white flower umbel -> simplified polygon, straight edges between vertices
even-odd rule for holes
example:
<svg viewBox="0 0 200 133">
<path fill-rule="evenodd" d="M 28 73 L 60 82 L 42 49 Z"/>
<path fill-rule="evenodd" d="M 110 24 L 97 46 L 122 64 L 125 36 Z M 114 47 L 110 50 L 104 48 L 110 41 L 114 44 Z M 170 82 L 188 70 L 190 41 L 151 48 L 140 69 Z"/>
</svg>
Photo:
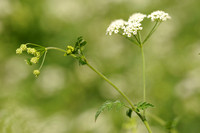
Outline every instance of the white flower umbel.
<svg viewBox="0 0 200 133">
<path fill-rule="evenodd" d="M 129 19 L 128 22 L 121 19 L 116 20 L 111 23 L 107 29 L 106 35 L 107 33 L 107 35 L 118 34 L 120 31 L 121 29 L 121 33 L 119 34 L 126 35 L 128 37 L 132 37 L 132 36 L 137 34 L 138 31 L 143 29 L 143 27 L 141 27 L 141 23 L 146 16 L 145 14 L 137 13 L 133 14 Z"/>
<path fill-rule="evenodd" d="M 140 13 L 135 13 L 133 14 L 132 14 L 129 18 L 128 22 L 132 22 L 133 23 L 138 22 L 138 23 L 142 22 L 145 17 L 147 17 L 147 15 Z"/>
<path fill-rule="evenodd" d="M 171 18 L 168 13 L 163 12 L 165 11 L 161 11 L 157 10 L 159 11 L 155 11 L 151 13 L 151 14 L 146 17 L 151 19 L 151 21 L 158 21 L 156 20 L 161 21 L 165 21 Z"/>
<path fill-rule="evenodd" d="M 120 30 L 125 28 L 125 25 L 127 22 L 121 19 L 119 19 L 114 21 L 109 25 L 109 27 L 107 29 L 106 34 L 108 35 L 112 35 L 114 33 L 115 34 L 119 33 Z"/>
</svg>

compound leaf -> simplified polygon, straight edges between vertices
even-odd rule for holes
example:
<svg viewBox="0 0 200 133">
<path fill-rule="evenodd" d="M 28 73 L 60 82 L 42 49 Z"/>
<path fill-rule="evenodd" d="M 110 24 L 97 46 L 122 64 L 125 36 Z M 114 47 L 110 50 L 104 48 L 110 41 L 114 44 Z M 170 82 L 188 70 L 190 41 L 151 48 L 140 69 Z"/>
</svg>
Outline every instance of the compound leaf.
<svg viewBox="0 0 200 133">
<path fill-rule="evenodd" d="M 124 105 L 124 103 L 123 103 L 118 100 L 116 101 L 112 102 L 114 101 L 108 101 L 104 102 L 101 106 L 97 111 L 95 115 L 95 121 L 96 121 L 99 115 L 106 110 L 109 111 L 113 109 L 114 108 L 118 110 L 121 109 Z"/>
</svg>

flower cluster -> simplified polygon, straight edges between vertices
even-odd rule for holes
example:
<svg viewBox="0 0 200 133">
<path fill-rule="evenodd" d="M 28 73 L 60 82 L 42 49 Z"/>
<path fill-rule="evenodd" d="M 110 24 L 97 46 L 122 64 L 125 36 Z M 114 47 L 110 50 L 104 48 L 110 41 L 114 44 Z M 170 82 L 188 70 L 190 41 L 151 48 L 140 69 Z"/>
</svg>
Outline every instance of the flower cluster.
<svg viewBox="0 0 200 133">
<path fill-rule="evenodd" d="M 135 13 L 133 14 L 129 17 L 128 23 L 129 22 L 133 22 L 131 23 L 137 22 L 138 23 L 142 22 L 145 17 L 147 17 L 147 15 L 140 13 Z"/>
<path fill-rule="evenodd" d="M 124 29 L 125 27 L 125 25 L 127 22 L 121 19 L 120 19 L 113 21 L 107 29 L 106 35 L 107 34 L 112 35 L 112 33 L 118 34 L 116 33 L 118 33 L 120 29 Z"/>
<path fill-rule="evenodd" d="M 38 51 L 34 48 L 27 47 L 27 44 L 22 44 L 19 49 L 18 47 L 16 50 L 16 54 L 20 54 L 19 55 L 23 53 L 25 51 L 29 54 L 33 55 L 34 56 L 30 59 L 25 60 L 28 65 L 37 64 L 38 63 L 41 56 L 41 51 Z M 33 73 L 36 77 L 40 74 L 40 71 L 38 70 L 34 70 Z"/>
<path fill-rule="evenodd" d="M 120 34 L 124 35 L 128 37 L 132 37 L 133 35 L 137 35 L 138 31 L 141 31 L 143 28 L 141 22 L 147 17 L 147 18 L 151 18 L 152 21 L 158 21 L 156 20 L 165 21 L 168 19 L 170 19 L 170 16 L 166 13 L 162 11 L 156 11 L 147 16 L 147 15 L 145 14 L 139 13 L 135 13 L 130 16 L 128 20 L 129 21 L 125 21 L 121 19 L 116 20 L 111 23 L 107 29 L 106 34 L 109 35 L 116 34 Z"/>
<path fill-rule="evenodd" d="M 149 15 L 146 17 L 149 18 L 152 20 L 150 21 L 158 21 L 156 20 L 161 21 L 165 21 L 171 18 L 168 13 L 166 13 L 163 11 L 155 11 L 153 12 Z"/>
</svg>

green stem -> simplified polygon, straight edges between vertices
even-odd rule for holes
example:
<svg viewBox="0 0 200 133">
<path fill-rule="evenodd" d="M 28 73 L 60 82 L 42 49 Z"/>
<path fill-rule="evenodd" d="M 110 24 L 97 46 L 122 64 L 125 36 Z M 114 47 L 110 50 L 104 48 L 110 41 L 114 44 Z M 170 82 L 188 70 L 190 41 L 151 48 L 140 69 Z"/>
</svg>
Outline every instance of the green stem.
<svg viewBox="0 0 200 133">
<path fill-rule="evenodd" d="M 165 126 L 166 124 L 166 122 L 159 117 L 155 115 L 151 114 L 148 113 L 147 115 L 153 119 L 162 126 Z"/>
<path fill-rule="evenodd" d="M 127 96 L 116 86 L 106 77 L 101 73 L 93 67 L 87 62 L 87 66 L 93 70 L 95 72 L 106 81 L 112 86 L 116 89 L 115 90 L 119 92 L 126 100 L 131 106 L 133 110 L 139 117 L 142 121 L 147 129 L 149 133 L 153 133 L 152 132 L 148 123 L 146 120 L 145 116 L 143 116 L 139 113 L 136 111 L 136 107 L 135 107 Z"/>
<path fill-rule="evenodd" d="M 134 35 L 134 36 L 137 41 L 139 45 L 140 43 L 140 42 L 136 35 Z"/>
<path fill-rule="evenodd" d="M 106 77 L 101 73 L 93 67 L 87 62 L 87 66 L 90 68 L 101 77 L 106 81 L 113 87 L 115 88 L 115 90 L 119 92 L 126 100 L 131 106 L 133 109 L 134 111 L 136 108 L 132 103 L 128 97 L 115 85 Z"/>
<path fill-rule="evenodd" d="M 154 26 L 145 39 L 142 43 L 143 44 L 148 40 L 155 30 L 156 30 L 160 23 L 161 22 L 157 21 L 156 22 Z"/>
<path fill-rule="evenodd" d="M 147 121 L 146 120 L 142 122 L 145 124 L 145 125 L 149 133 L 152 133 L 151 129 Z"/>
<path fill-rule="evenodd" d="M 141 38 L 140 31 L 138 31 L 138 38 L 140 45 L 141 43 L 142 38 L 141 40 Z"/>
<path fill-rule="evenodd" d="M 142 43 L 141 45 L 140 49 L 141 47 L 142 61 L 142 72 L 143 74 L 142 73 L 143 83 L 143 102 L 146 102 L 146 80 L 145 67 L 145 59 Z M 143 114 L 145 117 L 145 110 L 143 110 Z"/>
<path fill-rule="evenodd" d="M 141 44 L 141 48 L 142 60 L 142 66 L 143 80 L 143 100 L 145 103 L 146 99 L 146 80 L 145 67 L 145 59 L 143 47 Z"/>
<path fill-rule="evenodd" d="M 139 43 L 131 38 L 132 37 L 127 37 L 126 35 L 122 35 L 121 33 L 118 34 L 124 37 L 133 43 L 134 43 L 139 46 Z"/>
<path fill-rule="evenodd" d="M 136 111 L 136 107 L 134 106 L 129 98 L 115 85 L 106 77 L 101 73 L 89 64 L 87 60 L 85 58 L 84 56 L 85 61 L 86 61 L 86 65 L 101 77 L 106 81 L 114 88 L 115 88 L 115 90 L 121 94 L 126 100 L 130 105 L 133 111 L 137 114 L 144 124 L 147 129 L 149 133 L 153 133 L 152 132 L 147 121 L 146 120 L 145 116 L 141 115 L 140 113 Z M 47 47 L 46 50 L 52 49 L 60 51 L 66 53 L 66 50 L 55 47 Z M 76 56 L 72 54 L 73 57 L 76 58 Z"/>
<path fill-rule="evenodd" d="M 47 51 L 47 49 L 44 54 L 42 62 L 39 68 L 40 71 L 43 65 L 46 57 Z"/>
<path fill-rule="evenodd" d="M 46 50 L 50 50 L 51 49 L 60 51 L 66 53 L 67 51 L 63 49 L 55 47 L 47 47 Z"/>
<path fill-rule="evenodd" d="M 30 43 L 26 43 L 26 45 L 30 45 L 38 47 L 44 48 L 46 48 L 42 46 L 37 44 Z"/>
</svg>

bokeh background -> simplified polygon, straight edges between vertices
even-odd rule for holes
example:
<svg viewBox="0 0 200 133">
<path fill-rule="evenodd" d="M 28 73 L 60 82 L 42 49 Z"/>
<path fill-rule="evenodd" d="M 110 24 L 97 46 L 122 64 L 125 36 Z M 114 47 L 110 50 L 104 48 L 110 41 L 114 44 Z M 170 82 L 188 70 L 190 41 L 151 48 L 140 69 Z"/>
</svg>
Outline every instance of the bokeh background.
<svg viewBox="0 0 200 133">
<path fill-rule="evenodd" d="M 158 10 L 162 10 L 169 13 L 173 19 L 161 24 L 159 28 L 145 45 L 147 84 L 147 100 L 156 106 L 148 110 L 153 114 L 156 115 L 169 122 L 178 117 L 179 121 L 175 132 L 184 133 L 198 133 L 200 130 L 200 80 L 200 12 L 200 1 L 196 0 L 89 0 L 0 0 L 0 132 L 3 133 L 145 133 L 147 132 L 139 119 L 134 114 L 132 120 L 125 116 L 126 110 L 106 112 L 102 113 L 96 123 L 94 120 L 94 116 L 99 106 L 106 100 L 114 100 L 118 99 L 123 100 L 117 92 L 97 75 L 86 66 L 79 66 L 76 60 L 69 57 L 64 57 L 63 54 L 57 51 L 49 51 L 44 66 L 39 77 L 35 78 L 31 71 L 39 67 L 36 65 L 31 67 L 25 64 L 24 60 L 28 55 L 17 56 L 14 51 L 23 43 L 30 42 L 46 46 L 53 46 L 64 48 L 68 45 L 73 45 L 77 37 L 83 36 L 88 43 L 85 50 L 86 56 L 91 64 L 106 75 L 130 97 L 132 101 L 136 103 L 142 100 L 142 73 L 141 56 L 139 48 L 120 36 L 116 35 L 112 36 L 105 36 L 106 29 L 113 20 L 121 18 L 127 20 L 132 13 L 139 12 L 149 14 L 153 11 Z M 151 117 L 147 117 L 154 133 L 165 133 L 168 131 L 158 123 Z M 144 29 L 142 32 L 143 38 L 153 25 L 149 20 L 145 20 L 143 24 Z"/>
</svg>

